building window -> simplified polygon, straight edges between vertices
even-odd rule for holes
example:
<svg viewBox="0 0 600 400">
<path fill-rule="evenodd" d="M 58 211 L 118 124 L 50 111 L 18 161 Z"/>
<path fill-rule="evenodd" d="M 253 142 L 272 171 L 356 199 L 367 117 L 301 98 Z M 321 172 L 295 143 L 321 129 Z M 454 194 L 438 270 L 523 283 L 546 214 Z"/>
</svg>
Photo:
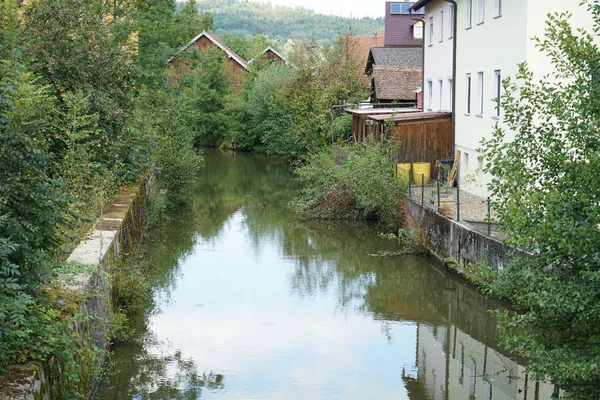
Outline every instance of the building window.
<svg viewBox="0 0 600 400">
<path fill-rule="evenodd" d="M 485 0 L 478 0 L 478 16 L 477 23 L 480 24 L 484 22 L 485 14 Z"/>
<path fill-rule="evenodd" d="M 440 17 L 440 23 L 439 32 L 440 30 L 439 41 L 442 42 L 443 42 L 444 38 L 444 13 L 443 9 L 440 9 L 439 13 Z"/>
<path fill-rule="evenodd" d="M 477 75 L 477 115 L 482 116 L 484 112 L 484 77 L 483 72 L 478 72 Z"/>
<path fill-rule="evenodd" d="M 453 83 L 453 79 L 451 78 L 448 79 L 449 95 L 449 103 L 448 110 L 451 111 L 453 110 L 453 90 L 454 92 Z"/>
<path fill-rule="evenodd" d="M 413 37 L 416 39 L 423 39 L 423 35 L 424 25 L 422 21 L 417 21 L 413 26 Z"/>
<path fill-rule="evenodd" d="M 495 0 L 494 4 L 495 6 L 495 11 L 494 15 L 496 18 L 502 16 L 502 9 L 503 7 L 502 0 Z"/>
<path fill-rule="evenodd" d="M 433 84 L 431 80 L 429 80 L 428 83 L 428 110 L 431 111 L 432 109 L 433 91 Z"/>
<path fill-rule="evenodd" d="M 434 22 L 433 15 L 430 15 L 429 18 L 429 44 L 430 46 L 433 45 L 434 29 Z"/>
<path fill-rule="evenodd" d="M 467 0 L 466 7 L 466 22 L 465 24 L 467 29 L 471 28 L 472 26 L 472 18 L 473 4 L 473 0 Z"/>
<path fill-rule="evenodd" d="M 495 117 L 500 117 L 501 113 L 501 97 L 502 81 L 501 70 L 495 70 L 494 73 L 494 90 L 495 112 Z"/>
<path fill-rule="evenodd" d="M 443 109 L 443 80 L 441 79 L 439 79 L 439 110 L 442 111 Z"/>
<path fill-rule="evenodd" d="M 466 75 L 466 113 L 468 116 L 471 112 L 471 93 L 472 81 L 471 74 L 469 73 L 467 74 Z"/>
<path fill-rule="evenodd" d="M 390 6 L 390 14 L 409 14 L 409 8 L 414 4 L 412 3 L 406 2 L 402 2 L 400 3 L 391 3 Z M 413 14 L 424 14 L 424 8 L 421 8 L 421 9 L 413 11 Z"/>
<path fill-rule="evenodd" d="M 449 7 L 450 12 L 448 13 L 449 15 L 449 25 L 450 29 L 449 38 L 452 38 L 454 35 L 454 28 L 455 30 L 454 23 L 454 5 L 450 4 Z"/>
</svg>

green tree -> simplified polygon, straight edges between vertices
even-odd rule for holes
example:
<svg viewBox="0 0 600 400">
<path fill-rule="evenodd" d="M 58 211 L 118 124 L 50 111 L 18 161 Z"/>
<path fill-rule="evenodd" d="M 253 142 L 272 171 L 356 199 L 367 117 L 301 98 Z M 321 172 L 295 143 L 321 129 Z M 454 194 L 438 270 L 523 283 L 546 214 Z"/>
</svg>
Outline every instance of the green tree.
<svg viewBox="0 0 600 400">
<path fill-rule="evenodd" d="M 342 38 L 340 35 L 335 45 L 322 47 L 313 42 L 303 43 L 295 46 L 290 58 L 292 63 L 297 69 L 294 77 L 285 88 L 286 104 L 294 110 L 294 119 L 299 142 L 307 149 L 314 151 L 324 146 L 331 145 L 338 137 L 332 137 L 332 128 L 338 115 L 332 108 L 333 106 L 354 104 L 366 99 L 368 95 L 367 85 L 360 79 L 359 68 L 355 67 L 358 60 L 344 55 Z"/>
<path fill-rule="evenodd" d="M 378 219 L 383 223 L 395 227 L 400 223 L 402 195 L 407 182 L 395 182 L 392 173 L 394 162 L 394 146 L 387 140 L 376 142 L 372 137 L 364 144 L 335 145 L 332 149 L 325 149 L 313 154 L 308 157 L 307 163 L 296 169 L 297 176 L 303 184 L 301 195 L 295 205 L 309 217 L 324 219 L 343 219 L 366 218 Z"/>
<path fill-rule="evenodd" d="M 42 0 L 35 3 L 35 7 L 29 7 L 25 14 L 25 31 L 23 37 L 27 38 L 25 49 L 32 56 L 30 67 L 32 71 L 42 77 L 43 82 L 50 85 L 60 107 L 64 107 L 67 102 L 65 96 L 82 91 L 88 99 L 90 112 L 97 115 L 99 129 L 103 132 L 100 147 L 93 155 L 93 160 L 111 168 L 118 167 L 118 158 L 121 157 L 119 143 L 127 116 L 132 106 L 133 71 L 129 56 L 113 38 L 110 29 L 102 20 L 102 14 L 84 0 Z M 56 142 L 53 151 L 61 153 L 61 142 Z M 120 174 L 127 175 L 127 171 L 121 171 Z"/>
<path fill-rule="evenodd" d="M 303 151 L 296 142 L 292 110 L 286 104 L 281 92 L 283 86 L 288 83 L 293 75 L 293 71 L 288 67 L 277 64 L 272 64 L 260 72 L 248 89 L 248 107 L 249 120 L 247 128 L 243 135 L 239 136 L 240 145 L 247 149 L 251 149 L 289 158 L 295 158 Z"/>
<path fill-rule="evenodd" d="M 138 71 L 140 81 L 152 87 L 161 87 L 165 84 L 163 73 L 167 60 L 177 55 L 182 47 L 203 31 L 211 31 L 213 27 L 213 16 L 208 13 L 199 14 L 194 1 L 188 1 L 179 12 L 176 12 L 176 4 L 174 0 L 151 0 L 140 2 L 135 22 L 139 33 L 139 48 L 138 65 L 142 68 Z"/>
<path fill-rule="evenodd" d="M 526 64 L 521 64 L 516 77 L 504 80 L 505 95 L 502 101 L 504 125 L 498 124 L 491 139 L 483 142 L 485 155 L 489 161 L 486 168 L 494 177 L 489 187 L 494 197 L 494 206 L 509 244 L 531 252 L 531 256 L 519 258 L 499 276 L 490 271 L 480 271 L 479 277 L 492 294 L 510 299 L 520 313 L 516 315 L 501 314 L 505 329 L 504 344 L 528 361 L 529 368 L 541 377 L 549 376 L 577 399 L 600 399 L 600 231 L 600 185 L 597 178 L 600 167 L 600 75 L 600 51 L 594 41 L 599 32 L 600 6 L 594 1 L 588 1 L 588 8 L 596 23 L 593 34 L 574 30 L 569 23 L 569 14 L 550 15 L 546 25 L 546 36 L 535 40 L 538 48 L 548 55 L 554 67 L 553 78 L 537 80 Z"/>
</svg>

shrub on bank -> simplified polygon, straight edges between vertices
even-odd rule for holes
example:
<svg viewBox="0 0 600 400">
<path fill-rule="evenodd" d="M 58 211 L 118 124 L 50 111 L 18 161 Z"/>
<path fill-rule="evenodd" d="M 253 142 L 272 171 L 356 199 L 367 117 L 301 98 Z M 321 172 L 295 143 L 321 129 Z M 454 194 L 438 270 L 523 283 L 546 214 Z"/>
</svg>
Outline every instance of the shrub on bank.
<svg viewBox="0 0 600 400">
<path fill-rule="evenodd" d="M 337 145 L 330 149 L 319 152 L 310 157 L 307 163 L 298 167 L 296 173 L 303 186 L 300 197 L 295 204 L 298 210 L 309 218 L 332 219 L 351 219 L 362 218 L 377 219 L 391 226 L 396 226 L 400 223 L 402 194 L 408 182 L 400 181 L 396 182 L 393 177 L 394 153 L 394 146 L 387 141 L 377 142 L 370 138 L 365 144 Z"/>
</svg>

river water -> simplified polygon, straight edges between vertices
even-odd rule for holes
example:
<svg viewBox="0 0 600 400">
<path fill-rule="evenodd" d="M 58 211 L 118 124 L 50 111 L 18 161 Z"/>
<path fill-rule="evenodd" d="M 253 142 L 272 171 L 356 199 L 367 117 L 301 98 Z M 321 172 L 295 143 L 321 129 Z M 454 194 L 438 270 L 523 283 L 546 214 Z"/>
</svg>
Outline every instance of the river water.
<svg viewBox="0 0 600 400">
<path fill-rule="evenodd" d="M 499 328 L 487 311 L 499 307 L 447 273 L 433 258 L 397 254 L 396 243 L 379 237 L 375 226 L 365 223 L 340 223 L 297 220 L 288 207 L 297 187 L 291 172 L 283 162 L 263 156 L 205 151 L 205 164 L 188 204 L 175 211 L 167 225 L 152 232 L 148 256 L 152 265 L 153 301 L 146 311 L 132 320 L 138 331 L 127 343 L 115 345 L 97 399 L 369 399 L 454 400 L 549 399 L 554 388 L 549 384 L 535 381 L 495 343 Z"/>
</svg>

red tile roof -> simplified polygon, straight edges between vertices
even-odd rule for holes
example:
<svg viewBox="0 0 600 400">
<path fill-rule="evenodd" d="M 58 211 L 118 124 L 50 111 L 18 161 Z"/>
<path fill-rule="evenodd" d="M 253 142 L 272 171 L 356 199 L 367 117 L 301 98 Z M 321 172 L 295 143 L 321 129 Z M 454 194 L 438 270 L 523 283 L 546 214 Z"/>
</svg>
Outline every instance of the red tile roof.
<svg viewBox="0 0 600 400">
<path fill-rule="evenodd" d="M 386 66 L 382 66 L 374 65 L 374 75 L 376 92 L 375 97 L 379 100 L 414 100 L 416 96 L 415 92 L 417 88 L 421 86 L 422 72 L 421 68 Z"/>
</svg>

